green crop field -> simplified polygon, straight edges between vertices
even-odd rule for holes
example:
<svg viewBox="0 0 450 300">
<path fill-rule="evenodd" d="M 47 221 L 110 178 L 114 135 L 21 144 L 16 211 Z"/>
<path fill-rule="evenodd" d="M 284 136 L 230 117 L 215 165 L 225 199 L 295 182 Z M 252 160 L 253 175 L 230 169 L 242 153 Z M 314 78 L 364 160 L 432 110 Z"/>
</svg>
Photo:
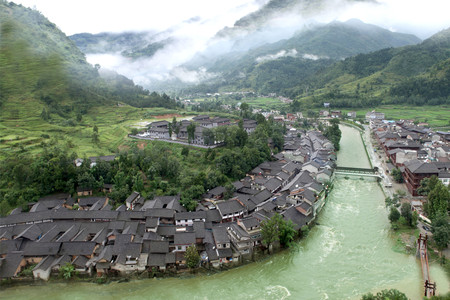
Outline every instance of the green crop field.
<svg viewBox="0 0 450 300">
<path fill-rule="evenodd" d="M 355 110 L 357 114 L 357 117 L 365 118 L 365 114 L 370 111 L 375 110 L 378 112 L 386 113 L 385 114 L 386 119 L 393 119 L 398 120 L 402 119 L 413 120 L 420 122 L 428 123 L 430 127 L 435 128 L 450 128 L 450 106 L 443 105 L 439 106 L 421 106 L 385 105 L 374 108 L 368 108 Z M 342 110 L 345 112 L 352 111 L 350 110 Z"/>
<path fill-rule="evenodd" d="M 40 116 L 43 107 L 36 107 L 36 103 L 28 103 L 21 98 L 16 101 L 9 101 L 0 114 L 0 158 L 4 158 L 10 155 L 25 152 L 36 154 L 42 151 L 44 145 L 65 147 L 74 152 L 80 157 L 89 156 L 106 155 L 117 151 L 118 147 L 130 140 L 127 136 L 133 128 L 143 128 L 152 121 L 164 119 L 172 120 L 173 115 L 179 111 L 161 108 L 148 108 L 142 109 L 129 106 L 102 106 L 93 108 L 78 121 L 69 121 L 53 113 L 50 120 L 44 121 Z M 92 139 L 94 125 L 98 127 L 99 140 L 96 144 Z M 177 119 L 185 118 L 182 116 Z"/>
</svg>

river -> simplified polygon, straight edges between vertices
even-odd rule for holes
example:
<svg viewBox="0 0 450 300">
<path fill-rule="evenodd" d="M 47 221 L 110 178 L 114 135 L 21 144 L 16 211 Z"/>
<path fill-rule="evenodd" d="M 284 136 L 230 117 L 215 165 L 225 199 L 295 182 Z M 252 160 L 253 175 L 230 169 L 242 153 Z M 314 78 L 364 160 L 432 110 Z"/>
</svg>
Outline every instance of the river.
<svg viewBox="0 0 450 300">
<path fill-rule="evenodd" d="M 375 293 L 383 289 L 395 288 L 407 294 L 410 299 L 422 299 L 422 281 L 419 261 L 413 256 L 394 251 L 395 243 L 389 233 L 389 224 L 384 203 L 384 196 L 376 181 L 367 180 L 338 178 L 325 206 L 318 219 L 318 224 L 310 232 L 308 237 L 298 242 L 292 248 L 257 262 L 222 272 L 180 278 L 150 279 L 100 285 L 89 283 L 52 283 L 30 286 L 16 286 L 0 290 L 0 299 L 144 299 L 340 299 L 360 299 L 363 294 L 370 292 Z M 338 164 L 344 166 L 370 167 L 359 134 L 355 129 L 341 126 L 342 131 L 341 150 L 338 155 Z M 438 265 L 431 265 L 431 278 L 437 282 L 438 292 L 443 293 L 449 290 L 448 281 L 444 272 Z"/>
</svg>

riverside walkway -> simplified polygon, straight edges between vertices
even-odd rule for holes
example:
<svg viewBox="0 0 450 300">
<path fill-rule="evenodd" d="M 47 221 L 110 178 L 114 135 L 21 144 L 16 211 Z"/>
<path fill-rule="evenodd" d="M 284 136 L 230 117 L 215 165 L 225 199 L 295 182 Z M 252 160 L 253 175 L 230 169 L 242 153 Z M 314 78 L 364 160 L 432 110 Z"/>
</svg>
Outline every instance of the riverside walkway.
<svg viewBox="0 0 450 300">
<path fill-rule="evenodd" d="M 424 283 L 424 296 L 428 297 L 429 296 L 434 296 L 436 291 L 436 283 L 432 283 L 431 280 L 429 272 L 429 268 L 427 250 L 427 235 L 423 236 L 421 233 L 417 241 L 417 255 L 420 256 L 422 271 Z"/>
</svg>

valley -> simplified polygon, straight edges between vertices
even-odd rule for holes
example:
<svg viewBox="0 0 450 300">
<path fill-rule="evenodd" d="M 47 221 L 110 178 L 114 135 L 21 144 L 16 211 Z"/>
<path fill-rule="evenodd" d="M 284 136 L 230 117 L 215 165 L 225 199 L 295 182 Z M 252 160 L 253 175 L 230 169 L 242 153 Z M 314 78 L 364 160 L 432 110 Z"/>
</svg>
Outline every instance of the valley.
<svg viewBox="0 0 450 300">
<path fill-rule="evenodd" d="M 450 26 L 442 0 L 426 4 L 363 0 L 236 0 L 213 4 L 194 0 L 188 6 L 179 0 L 157 3 L 131 2 L 121 7 L 107 0 L 84 5 L 67 0 L 66 6 L 22 0 L 16 2 L 0 1 L 0 298 L 23 299 L 31 297 L 79 299 L 97 291 L 96 298 L 218 298 L 280 299 L 291 298 L 320 299 L 359 299 L 365 294 L 394 289 L 405 293 L 408 299 L 421 299 L 423 283 L 419 262 L 413 255 L 418 232 L 429 234 L 431 278 L 438 283 L 439 294 L 448 297 L 450 130 Z M 336 175 L 335 167 L 370 168 L 373 179 Z"/>
</svg>

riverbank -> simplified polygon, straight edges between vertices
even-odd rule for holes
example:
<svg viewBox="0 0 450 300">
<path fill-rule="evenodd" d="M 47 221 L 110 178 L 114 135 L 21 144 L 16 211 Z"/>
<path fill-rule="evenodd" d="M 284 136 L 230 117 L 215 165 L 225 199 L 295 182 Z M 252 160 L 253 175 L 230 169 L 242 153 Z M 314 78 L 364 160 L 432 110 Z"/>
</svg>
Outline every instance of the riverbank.
<svg viewBox="0 0 450 300">
<path fill-rule="evenodd" d="M 411 228 L 408 226 L 403 226 L 397 230 L 391 230 L 392 238 L 396 242 L 395 250 L 407 254 L 415 256 L 416 254 L 417 240 L 419 236 L 419 233 L 430 235 L 430 232 L 424 232 L 420 228 L 423 224 L 419 221 L 416 228 Z M 378 168 L 380 174 L 388 178 L 386 161 L 388 159 L 381 153 L 379 154 L 375 152 L 375 146 L 372 141 L 371 134 L 369 127 L 365 125 L 364 131 L 350 124 L 343 123 L 344 125 L 352 127 L 360 131 L 362 140 L 365 147 L 368 158 L 372 165 Z M 447 278 L 450 280 L 450 262 L 448 258 L 444 258 L 439 255 L 439 251 L 432 247 L 432 244 L 428 244 L 429 262 L 431 264 L 438 264 L 445 270 Z M 409 194 L 405 184 L 399 184 L 392 180 L 392 187 L 386 187 L 383 182 L 379 182 L 380 189 L 381 189 L 386 197 L 393 198 L 395 193 L 401 192 L 399 193 Z"/>
<path fill-rule="evenodd" d="M 95 299 L 138 299 L 148 297 L 155 299 L 178 299 L 182 298 L 203 299 L 310 299 L 314 300 L 335 299 L 359 300 L 365 294 L 393 288 L 405 292 L 410 300 L 422 300 L 422 286 L 420 266 L 414 256 L 395 251 L 395 240 L 392 239 L 384 201 L 384 195 L 373 180 L 346 179 L 342 177 L 334 180 L 334 187 L 328 197 L 327 203 L 321 212 L 314 227 L 310 230 L 308 237 L 295 243 L 292 248 L 276 253 L 258 261 L 228 270 L 176 277 L 133 280 L 126 282 L 113 282 L 103 285 L 79 282 L 63 283 L 52 283 L 35 286 L 10 287 L 1 291 L 2 298 L 18 300 L 63 298 L 67 300 L 88 298 L 95 294 Z M 369 167 L 359 134 L 351 128 L 344 128 L 341 143 L 341 150 L 338 154 L 338 165 Z M 438 286 L 438 292 L 445 294 L 448 281 L 440 267 L 433 263 L 431 273 Z"/>
</svg>

